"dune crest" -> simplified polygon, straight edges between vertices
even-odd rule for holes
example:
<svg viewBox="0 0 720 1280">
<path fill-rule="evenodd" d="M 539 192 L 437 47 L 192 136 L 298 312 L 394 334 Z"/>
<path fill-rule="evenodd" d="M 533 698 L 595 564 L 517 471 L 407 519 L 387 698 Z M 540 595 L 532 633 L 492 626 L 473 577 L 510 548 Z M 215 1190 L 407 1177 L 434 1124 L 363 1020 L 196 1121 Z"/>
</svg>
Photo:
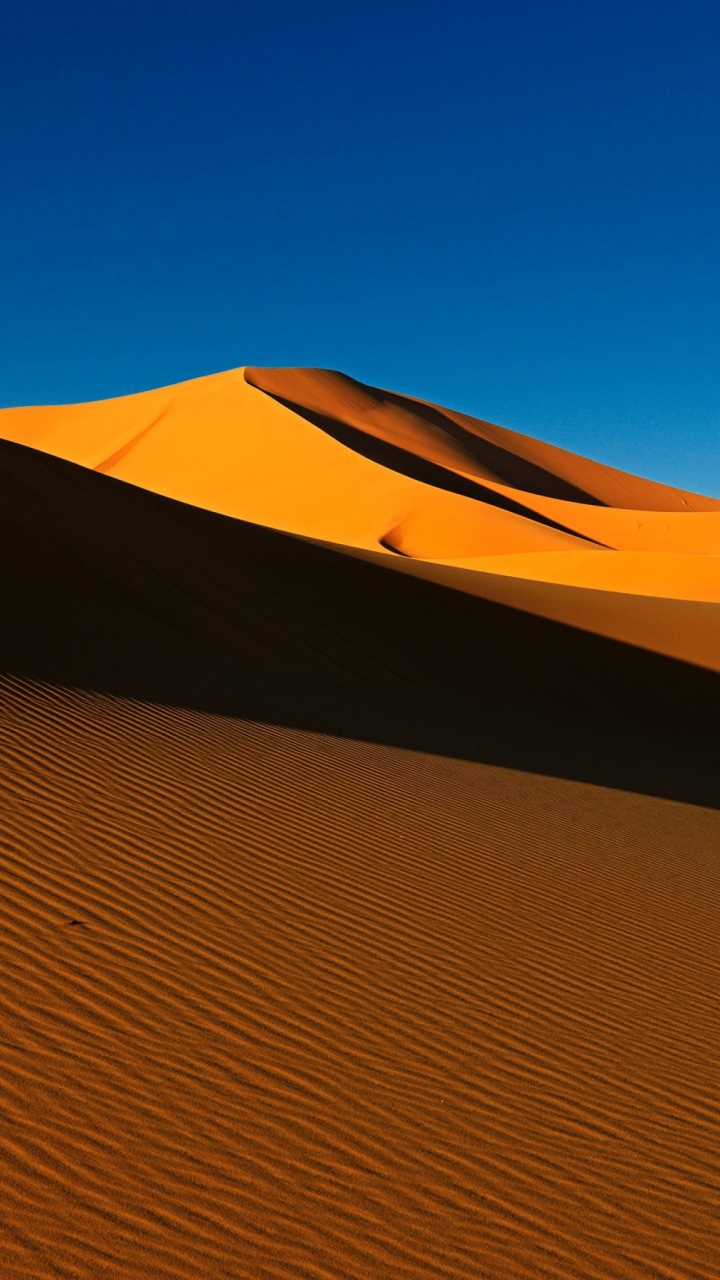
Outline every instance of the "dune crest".
<svg viewBox="0 0 720 1280">
<path fill-rule="evenodd" d="M 720 501 L 649 481 L 589 460 L 559 448 L 481 420 L 416 399 L 369 387 L 335 371 L 307 369 L 245 369 L 246 380 L 298 410 L 344 424 L 452 470 L 529 494 L 590 504 L 656 511 L 720 511 Z"/>
</svg>

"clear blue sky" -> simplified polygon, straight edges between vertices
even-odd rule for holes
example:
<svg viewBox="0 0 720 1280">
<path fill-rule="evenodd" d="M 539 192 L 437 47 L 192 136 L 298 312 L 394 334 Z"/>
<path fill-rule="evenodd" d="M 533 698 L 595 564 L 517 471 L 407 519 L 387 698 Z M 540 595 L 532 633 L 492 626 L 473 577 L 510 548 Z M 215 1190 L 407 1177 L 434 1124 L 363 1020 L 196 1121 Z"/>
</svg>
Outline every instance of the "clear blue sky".
<svg viewBox="0 0 720 1280">
<path fill-rule="evenodd" d="M 720 494 L 720 12 L 719 3 L 614 0 L 366 3 L 180 0 L 1 0 L 0 16 L 0 404 L 74 401 L 126 393 L 242 364 L 307 364 L 339 368 L 361 379 L 434 399 L 661 479 Z"/>
</svg>

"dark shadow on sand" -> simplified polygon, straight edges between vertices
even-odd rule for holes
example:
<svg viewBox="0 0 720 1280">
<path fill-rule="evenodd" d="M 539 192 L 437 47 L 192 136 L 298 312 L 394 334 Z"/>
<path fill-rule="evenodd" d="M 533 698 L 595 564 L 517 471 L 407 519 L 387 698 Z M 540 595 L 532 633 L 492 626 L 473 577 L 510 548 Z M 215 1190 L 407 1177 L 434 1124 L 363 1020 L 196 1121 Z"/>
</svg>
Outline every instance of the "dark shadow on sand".
<svg viewBox="0 0 720 1280">
<path fill-rule="evenodd" d="M 277 532 L 181 504 L 21 446 L 0 442 L 0 668 L 6 675 L 457 757 L 720 808 L 720 754 L 717 735 L 720 679 L 716 674 L 398 573 Z"/>
</svg>

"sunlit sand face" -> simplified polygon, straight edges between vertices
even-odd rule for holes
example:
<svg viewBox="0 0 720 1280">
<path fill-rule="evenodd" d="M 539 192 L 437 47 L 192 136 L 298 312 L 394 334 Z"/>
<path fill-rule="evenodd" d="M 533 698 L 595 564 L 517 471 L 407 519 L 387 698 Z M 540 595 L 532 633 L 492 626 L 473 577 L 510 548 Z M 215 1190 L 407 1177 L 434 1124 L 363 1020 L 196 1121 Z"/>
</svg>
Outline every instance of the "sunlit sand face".
<svg viewBox="0 0 720 1280">
<path fill-rule="evenodd" d="M 720 634 L 714 606 L 720 604 L 720 502 L 635 477 L 490 424 L 406 397 L 365 387 L 342 375 L 320 370 L 239 370 L 117 400 L 84 405 L 12 410 L 0 413 L 1 436 L 189 504 L 332 545 L 352 555 L 380 555 L 388 567 L 720 671 Z"/>
</svg>

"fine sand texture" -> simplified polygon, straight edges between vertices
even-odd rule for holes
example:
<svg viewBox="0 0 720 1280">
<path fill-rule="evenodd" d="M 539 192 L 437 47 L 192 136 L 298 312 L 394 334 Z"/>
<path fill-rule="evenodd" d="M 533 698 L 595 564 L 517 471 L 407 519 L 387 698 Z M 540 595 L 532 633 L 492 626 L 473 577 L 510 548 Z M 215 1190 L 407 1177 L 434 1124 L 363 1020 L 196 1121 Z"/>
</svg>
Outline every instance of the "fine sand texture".
<svg viewBox="0 0 720 1280">
<path fill-rule="evenodd" d="M 320 370 L 248 369 L 105 403 L 0 412 L 0 1111 L 0 1277 L 306 1278 L 435 1277 L 717 1280 L 720 1252 L 720 503 L 636 478 L 475 419 Z"/>
</svg>

